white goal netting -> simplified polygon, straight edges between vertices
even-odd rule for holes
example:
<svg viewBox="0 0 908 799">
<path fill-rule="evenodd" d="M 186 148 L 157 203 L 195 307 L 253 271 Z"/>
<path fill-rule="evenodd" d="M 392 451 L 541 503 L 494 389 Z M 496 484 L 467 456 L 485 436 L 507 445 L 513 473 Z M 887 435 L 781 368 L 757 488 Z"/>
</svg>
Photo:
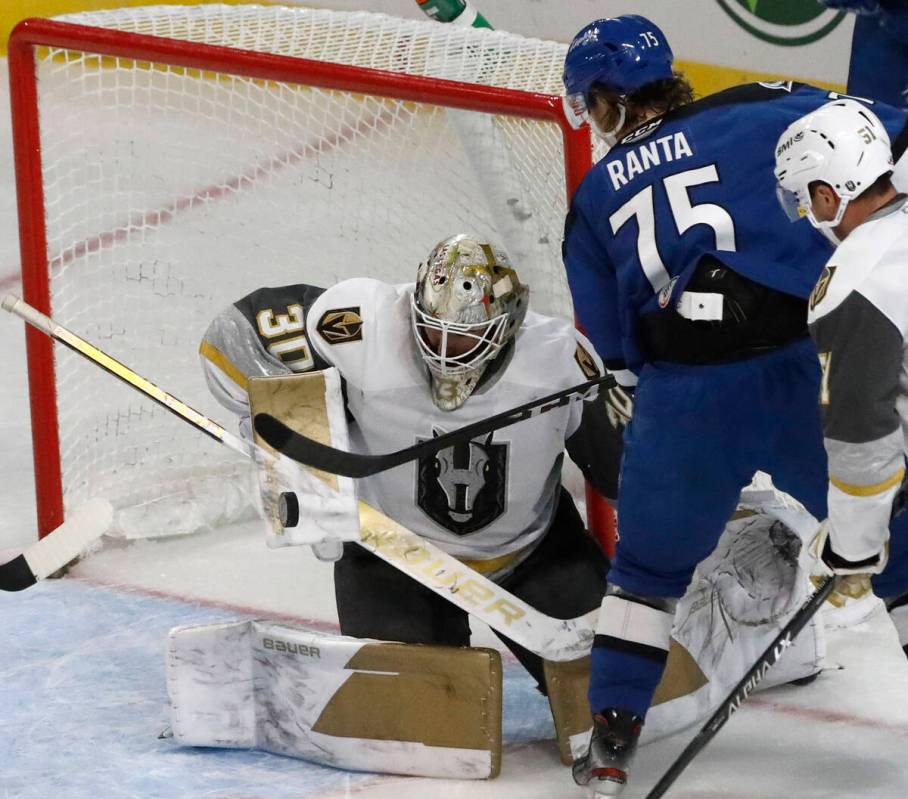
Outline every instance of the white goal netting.
<svg viewBox="0 0 908 799">
<path fill-rule="evenodd" d="M 234 75 L 228 65 L 167 66 L 145 55 L 100 56 L 73 45 L 35 48 L 51 310 L 56 319 L 171 393 L 234 430 L 229 414 L 210 399 L 199 367 L 197 345 L 212 316 L 256 287 L 304 282 L 325 286 L 347 277 L 368 275 L 395 282 L 411 281 L 418 263 L 438 240 L 455 232 L 471 231 L 503 242 L 532 290 L 531 301 L 537 311 L 570 317 L 571 305 L 561 265 L 560 246 L 566 203 L 563 143 L 559 126 L 533 119 L 443 108 L 431 103 L 385 99 L 352 89 L 321 89 L 288 80 Z M 149 36 L 557 95 L 565 46 L 493 32 L 373 15 L 275 7 L 210 5 L 197 7 L 166 6 L 64 15 L 59 21 Z M 55 357 L 64 500 L 67 509 L 95 495 L 113 500 L 131 534 L 174 532 L 214 524 L 237 514 L 245 503 L 242 477 L 248 468 L 232 454 L 76 356 L 62 350 Z"/>
</svg>

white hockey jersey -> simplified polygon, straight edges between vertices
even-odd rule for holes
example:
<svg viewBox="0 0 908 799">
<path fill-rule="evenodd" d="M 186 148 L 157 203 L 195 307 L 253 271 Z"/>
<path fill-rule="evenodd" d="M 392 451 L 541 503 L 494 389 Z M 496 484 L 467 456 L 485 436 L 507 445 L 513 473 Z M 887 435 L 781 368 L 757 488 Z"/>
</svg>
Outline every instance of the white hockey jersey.
<svg viewBox="0 0 908 799">
<path fill-rule="evenodd" d="M 853 230 L 832 256 L 810 298 L 809 323 L 823 368 L 822 404 L 825 443 L 829 459 L 830 486 L 828 495 L 830 536 L 834 553 L 854 562 L 874 557 L 887 539 L 892 501 L 903 479 L 908 436 L 908 279 L 908 199 L 902 194 Z"/>
<path fill-rule="evenodd" d="M 398 450 L 589 379 L 590 363 L 601 369 L 589 343 L 566 321 L 528 313 L 510 355 L 510 362 L 454 412 L 440 411 L 431 400 L 426 368 L 414 341 L 410 318 L 411 286 L 392 286 L 366 278 L 343 281 L 318 297 L 307 315 L 307 333 L 314 351 L 338 368 L 346 383 L 347 406 L 355 421 L 350 428 L 351 441 L 358 451 L 372 454 Z M 405 526 L 431 540 L 455 556 L 476 559 L 496 558 L 528 546 L 542 535 L 550 523 L 556 505 L 565 441 L 581 423 L 582 403 L 570 404 L 472 441 L 360 481 L 360 496 Z M 339 336 L 336 319 L 360 317 L 354 336 L 347 326 Z"/>
<path fill-rule="evenodd" d="M 457 411 L 441 411 L 432 403 L 427 370 L 414 341 L 410 318 L 411 285 L 393 286 L 369 278 L 343 281 L 321 293 L 308 287 L 265 288 L 234 305 L 213 322 L 201 347 L 206 377 L 216 398 L 242 418 L 240 430 L 249 435 L 245 380 L 247 376 L 288 373 L 334 364 L 344 380 L 352 447 L 363 453 L 383 453 L 404 448 L 600 375 L 602 366 L 588 341 L 569 322 L 529 312 L 503 365 Z M 557 504 L 565 441 L 580 425 L 584 403 L 574 402 L 437 454 L 358 481 L 360 498 L 458 558 L 488 562 L 526 550 L 546 532 Z M 298 309 L 305 306 L 305 331 Z"/>
</svg>

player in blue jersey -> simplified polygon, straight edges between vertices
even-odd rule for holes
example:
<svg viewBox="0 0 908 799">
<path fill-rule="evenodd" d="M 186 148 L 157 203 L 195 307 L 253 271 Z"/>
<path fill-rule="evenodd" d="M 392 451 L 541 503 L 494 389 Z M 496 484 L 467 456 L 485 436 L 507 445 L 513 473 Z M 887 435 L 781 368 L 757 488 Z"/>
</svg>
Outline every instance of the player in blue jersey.
<svg viewBox="0 0 908 799">
<path fill-rule="evenodd" d="M 902 108 L 908 108 L 908 0 L 819 0 L 826 6 L 854 12 L 857 16 L 854 27 L 848 79 L 848 92 L 854 95 L 871 98 Z"/>
<path fill-rule="evenodd" d="M 711 552 L 743 489 L 758 469 L 770 473 L 778 487 L 799 499 L 820 519 L 826 514 L 826 464 L 819 413 L 820 368 L 807 328 L 807 299 L 830 252 L 829 243 L 811 226 L 790 225 L 775 197 L 774 143 L 790 123 L 830 100 L 827 91 L 787 82 L 745 85 L 693 102 L 688 83 L 673 71 L 672 51 L 660 28 L 643 17 L 632 15 L 590 23 L 572 41 L 565 62 L 565 112 L 577 123 L 588 117 L 597 133 L 613 147 L 588 173 L 574 198 L 565 229 L 564 258 L 577 316 L 608 367 L 628 390 L 635 390 L 633 415 L 625 433 L 618 502 L 618 543 L 596 632 L 589 696 L 595 729 L 588 754 L 575 763 L 574 779 L 607 796 L 621 792 L 644 719 L 666 662 L 675 602 L 685 591 L 697 563 Z M 875 107 L 898 150 L 906 146 L 905 114 L 889 107 Z"/>
</svg>

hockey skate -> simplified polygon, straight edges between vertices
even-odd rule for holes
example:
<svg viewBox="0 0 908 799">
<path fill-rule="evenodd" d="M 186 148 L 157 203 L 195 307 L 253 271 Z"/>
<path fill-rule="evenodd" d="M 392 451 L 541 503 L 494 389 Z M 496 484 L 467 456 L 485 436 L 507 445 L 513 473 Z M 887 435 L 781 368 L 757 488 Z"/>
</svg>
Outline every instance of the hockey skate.
<svg viewBox="0 0 908 799">
<path fill-rule="evenodd" d="M 618 796 L 626 786 L 630 763 L 635 753 L 643 724 L 642 719 L 626 710 L 606 709 L 594 716 L 594 727 L 588 751 L 584 756 L 574 762 L 572 771 L 575 782 L 579 785 L 592 787 L 592 797 Z"/>
</svg>

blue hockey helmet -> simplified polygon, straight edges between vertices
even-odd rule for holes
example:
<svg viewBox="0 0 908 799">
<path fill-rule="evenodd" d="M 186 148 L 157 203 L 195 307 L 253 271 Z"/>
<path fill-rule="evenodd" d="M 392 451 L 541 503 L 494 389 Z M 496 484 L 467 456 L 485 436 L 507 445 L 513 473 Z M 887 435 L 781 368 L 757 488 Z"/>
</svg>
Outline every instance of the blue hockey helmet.
<svg viewBox="0 0 908 799">
<path fill-rule="evenodd" d="M 633 14 L 593 21 L 579 31 L 570 44 L 565 60 L 563 79 L 567 96 L 581 95 L 586 101 L 593 83 L 601 83 L 619 95 L 625 96 L 652 82 L 673 77 L 673 53 L 665 36 L 656 24 L 642 16 Z"/>
</svg>

